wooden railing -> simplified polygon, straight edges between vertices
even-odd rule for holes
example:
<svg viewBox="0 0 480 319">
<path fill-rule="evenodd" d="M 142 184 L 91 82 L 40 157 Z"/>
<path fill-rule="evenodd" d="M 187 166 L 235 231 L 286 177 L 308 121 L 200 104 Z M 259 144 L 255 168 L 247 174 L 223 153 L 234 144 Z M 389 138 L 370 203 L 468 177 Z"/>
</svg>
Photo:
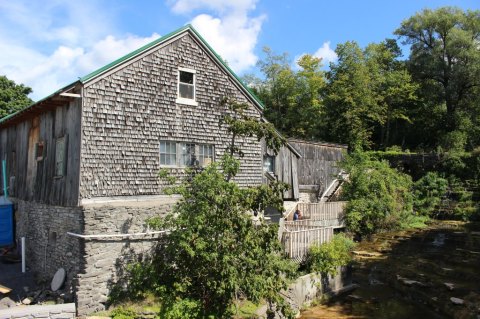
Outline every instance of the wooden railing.
<svg viewBox="0 0 480 319">
<path fill-rule="evenodd" d="M 320 220 L 332 220 L 336 219 L 340 220 L 343 219 L 343 212 L 347 202 L 343 201 L 339 201 L 337 202 L 331 202 L 309 203 L 298 203 L 297 207 L 301 212 L 303 219 Z"/>
<path fill-rule="evenodd" d="M 321 244 L 330 241 L 333 235 L 333 227 L 323 227 L 321 228 L 303 225 L 303 229 L 299 230 L 291 230 L 291 231 L 286 228 L 284 232 L 283 231 L 282 242 L 283 246 L 288 257 L 299 261 L 303 260 L 307 253 L 310 246 L 314 244 Z M 298 227 L 296 226 L 291 226 L 291 229 Z M 298 225 L 299 228 L 302 225 Z"/>
</svg>

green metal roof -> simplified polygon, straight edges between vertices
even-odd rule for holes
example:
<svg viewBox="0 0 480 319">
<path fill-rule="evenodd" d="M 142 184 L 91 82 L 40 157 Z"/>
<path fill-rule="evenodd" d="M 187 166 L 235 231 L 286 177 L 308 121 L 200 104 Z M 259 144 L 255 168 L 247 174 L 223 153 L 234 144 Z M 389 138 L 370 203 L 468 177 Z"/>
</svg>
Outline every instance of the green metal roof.
<svg viewBox="0 0 480 319">
<path fill-rule="evenodd" d="M 65 86 L 44 98 L 19 111 L 6 116 L 0 119 L 0 124 L 1 124 L 41 103 L 58 94 L 77 83 L 85 83 L 121 64 L 141 54 L 151 48 L 168 40 L 185 31 L 191 31 L 196 38 L 211 52 L 214 57 L 236 80 L 247 93 L 256 103 L 262 110 L 265 107 L 261 101 L 235 73 L 205 40 L 190 24 L 188 24 L 151 42 L 128 54 L 94 71 Z"/>
</svg>

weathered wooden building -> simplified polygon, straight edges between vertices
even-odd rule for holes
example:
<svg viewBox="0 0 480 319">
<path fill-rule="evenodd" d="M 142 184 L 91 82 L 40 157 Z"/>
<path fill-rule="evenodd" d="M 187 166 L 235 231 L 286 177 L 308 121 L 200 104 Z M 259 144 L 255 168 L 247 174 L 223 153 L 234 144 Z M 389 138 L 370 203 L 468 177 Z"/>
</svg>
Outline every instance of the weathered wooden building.
<svg viewBox="0 0 480 319">
<path fill-rule="evenodd" d="M 158 177 L 159 169 L 166 168 L 174 175 L 182 175 L 189 165 L 206 165 L 222 156 L 229 139 L 227 129 L 218 124 L 227 110 L 220 102 L 225 97 L 232 97 L 249 105 L 247 114 L 262 121 L 262 104 L 248 89 L 192 27 L 185 26 L 111 63 L 63 88 L 25 109 L 0 120 L 0 157 L 7 160 L 7 173 L 12 199 L 15 203 L 16 237 L 27 237 L 27 262 L 30 267 L 49 279 L 60 266 L 67 271 L 67 288 L 74 294 L 78 313 L 82 315 L 104 309 L 111 288 L 122 274 L 123 267 L 129 260 L 149 251 L 159 234 L 147 230 L 146 218 L 167 213 L 178 199 L 163 194 L 164 183 Z M 300 195 L 298 172 L 302 173 L 302 154 L 292 145 L 286 145 L 275 157 L 255 138 L 245 138 L 240 140 L 242 150 L 241 169 L 235 180 L 242 186 L 257 185 L 271 178 L 277 178 L 291 185 L 291 189 L 284 194 L 286 199 L 297 200 Z"/>
<path fill-rule="evenodd" d="M 297 168 L 297 176 L 299 191 L 303 201 L 316 202 L 321 196 L 336 179 L 341 172 L 341 168 L 337 165 L 344 157 L 347 151 L 347 146 L 345 145 L 321 142 L 317 142 L 294 139 L 288 139 L 289 145 L 299 153 Z"/>
</svg>

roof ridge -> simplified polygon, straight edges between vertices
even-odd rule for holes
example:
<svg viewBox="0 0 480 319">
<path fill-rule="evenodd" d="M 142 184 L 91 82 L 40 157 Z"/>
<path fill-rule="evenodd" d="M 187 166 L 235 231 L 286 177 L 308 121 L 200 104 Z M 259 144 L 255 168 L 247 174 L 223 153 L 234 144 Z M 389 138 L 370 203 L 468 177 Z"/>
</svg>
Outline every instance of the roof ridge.
<svg viewBox="0 0 480 319">
<path fill-rule="evenodd" d="M 262 111 L 264 108 L 264 104 L 256 95 L 238 76 L 228 65 L 223 59 L 208 43 L 191 24 L 187 24 L 182 27 L 175 30 L 150 42 L 135 50 L 91 72 L 75 81 L 55 91 L 51 94 L 31 104 L 23 109 L 8 115 L 0 119 L 0 125 L 6 122 L 10 119 L 28 110 L 42 102 L 60 93 L 69 87 L 79 82 L 83 84 L 102 74 L 126 61 L 139 55 L 149 49 L 185 31 L 191 31 L 196 38 L 202 43 L 213 56 L 239 84 L 258 106 Z"/>
</svg>

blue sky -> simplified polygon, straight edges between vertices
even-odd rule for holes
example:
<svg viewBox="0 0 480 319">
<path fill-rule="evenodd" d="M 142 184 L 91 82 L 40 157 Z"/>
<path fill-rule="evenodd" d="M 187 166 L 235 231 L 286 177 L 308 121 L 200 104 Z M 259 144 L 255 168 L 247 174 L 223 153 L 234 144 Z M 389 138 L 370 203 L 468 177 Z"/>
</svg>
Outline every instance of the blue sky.
<svg viewBox="0 0 480 319">
<path fill-rule="evenodd" d="M 393 33 L 403 20 L 424 8 L 436 8 L 448 5 L 474 10 L 480 9 L 480 1 L 475 0 L 338 0 L 334 1 L 308 0 L 163 0 L 93 0 L 71 1 L 49 0 L 0 0 L 0 74 L 33 88 L 32 99 L 37 100 L 84 75 L 145 44 L 188 23 L 192 24 L 239 75 L 256 72 L 255 63 L 263 58 L 262 47 L 268 46 L 278 53 L 288 52 L 293 59 L 305 53 L 313 54 L 323 58 L 324 63 L 335 61 L 334 50 L 337 44 L 353 39 L 362 46 L 394 37 Z"/>
</svg>

